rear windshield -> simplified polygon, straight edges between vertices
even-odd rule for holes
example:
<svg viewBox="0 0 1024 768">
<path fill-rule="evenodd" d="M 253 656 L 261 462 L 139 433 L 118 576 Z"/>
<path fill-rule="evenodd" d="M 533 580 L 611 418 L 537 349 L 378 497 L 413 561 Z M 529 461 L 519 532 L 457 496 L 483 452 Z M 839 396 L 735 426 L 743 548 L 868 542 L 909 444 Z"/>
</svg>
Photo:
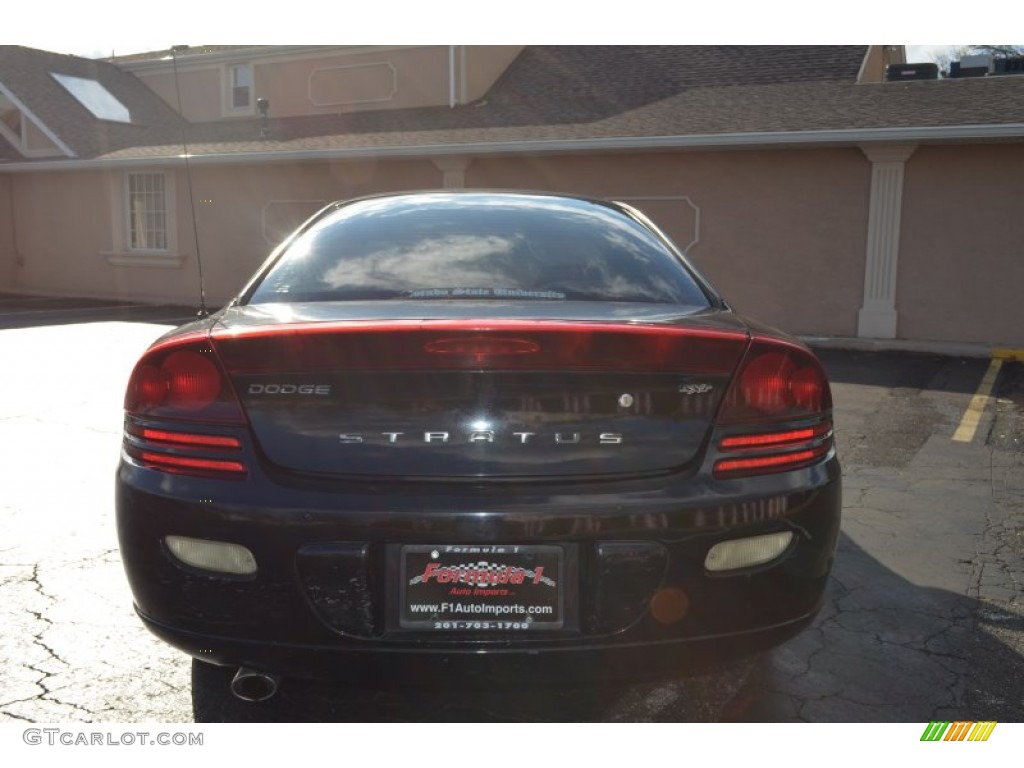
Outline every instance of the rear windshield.
<svg viewBox="0 0 1024 768">
<path fill-rule="evenodd" d="M 708 306 L 708 299 L 680 261 L 654 233 L 611 207 L 588 201 L 551 197 L 440 193 L 365 200 L 346 205 L 320 219 L 290 245 L 250 295 L 248 303 L 401 299 L 434 300 L 532 300 L 613 301 Z"/>
</svg>

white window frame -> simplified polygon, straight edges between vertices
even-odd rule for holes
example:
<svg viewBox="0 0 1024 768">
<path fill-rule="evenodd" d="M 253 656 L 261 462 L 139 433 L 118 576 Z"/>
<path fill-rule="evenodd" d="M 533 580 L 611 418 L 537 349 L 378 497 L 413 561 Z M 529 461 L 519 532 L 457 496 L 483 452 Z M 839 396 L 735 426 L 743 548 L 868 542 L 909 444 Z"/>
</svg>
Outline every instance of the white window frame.
<svg viewBox="0 0 1024 768">
<path fill-rule="evenodd" d="M 179 267 L 184 259 L 178 251 L 178 226 L 176 188 L 176 175 L 174 171 L 150 168 L 136 168 L 119 172 L 112 172 L 110 177 L 112 249 L 105 254 L 109 263 L 119 266 Z M 131 177 L 140 175 L 160 176 L 163 180 L 164 222 L 164 247 L 132 247 Z"/>
<path fill-rule="evenodd" d="M 222 113 L 226 116 L 251 115 L 255 113 L 255 104 L 256 100 L 254 67 L 249 61 L 240 63 L 230 64 L 222 66 Z M 240 69 L 248 70 L 249 87 L 249 102 L 245 107 L 235 107 L 233 97 L 235 72 Z"/>
<path fill-rule="evenodd" d="M 170 218 L 168 208 L 168 174 L 160 171 L 129 171 L 124 174 L 124 192 L 125 236 L 126 249 L 130 252 L 155 253 L 169 253 Z M 163 220 L 163 228 L 152 230 L 155 235 L 163 235 L 157 239 L 163 241 L 158 245 L 138 245 L 133 242 L 134 224 L 139 224 L 137 212 L 133 210 L 133 197 L 146 194 L 159 195 L 161 204 L 160 209 L 147 207 L 142 211 L 143 218 L 147 219 L 152 215 L 161 215 Z M 155 182 L 159 180 L 160 189 L 149 192 L 145 190 L 132 192 L 132 180 L 142 180 L 147 178 Z M 148 239 L 148 222 L 142 222 L 142 240 Z"/>
</svg>

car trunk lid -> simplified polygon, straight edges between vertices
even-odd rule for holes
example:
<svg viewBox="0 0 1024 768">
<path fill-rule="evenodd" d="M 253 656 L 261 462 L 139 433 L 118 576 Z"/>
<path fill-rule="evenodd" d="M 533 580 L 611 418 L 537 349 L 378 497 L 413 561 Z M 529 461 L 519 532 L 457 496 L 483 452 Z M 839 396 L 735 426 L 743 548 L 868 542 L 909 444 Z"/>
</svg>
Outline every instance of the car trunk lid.
<svg viewBox="0 0 1024 768">
<path fill-rule="evenodd" d="M 669 321 L 610 322 L 576 318 L 441 317 L 358 320 L 339 318 L 276 324 L 253 322 L 243 314 L 240 322 L 214 329 L 211 339 L 237 392 L 263 455 L 280 469 L 316 475 L 431 478 L 546 477 L 633 474 L 682 468 L 697 459 L 728 383 L 748 343 L 748 333 L 729 316 L 721 320 L 677 316 Z"/>
</svg>

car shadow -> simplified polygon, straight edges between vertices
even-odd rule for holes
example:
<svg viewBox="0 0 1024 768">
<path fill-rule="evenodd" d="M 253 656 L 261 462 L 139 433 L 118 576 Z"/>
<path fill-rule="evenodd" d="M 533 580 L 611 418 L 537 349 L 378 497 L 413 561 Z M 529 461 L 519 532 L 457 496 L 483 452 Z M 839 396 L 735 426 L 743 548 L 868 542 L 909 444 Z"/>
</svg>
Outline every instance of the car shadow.
<svg viewBox="0 0 1024 768">
<path fill-rule="evenodd" d="M 564 686 L 551 679 L 496 674 L 491 682 L 450 677 L 432 684 L 422 677 L 412 685 L 394 678 L 357 686 L 328 685 L 285 680 L 276 699 L 256 705 L 235 701 L 224 691 L 196 691 L 206 701 L 221 697 L 222 709 L 206 709 L 200 719 L 309 722 L 600 722 L 623 721 L 696 722 L 722 721 L 739 722 L 817 721 L 824 722 L 901 722 L 967 719 L 1024 720 L 1021 697 L 1024 663 L 1019 651 L 1001 641 L 998 632 L 1024 633 L 1024 614 L 943 590 L 917 586 L 881 564 L 844 533 L 822 612 L 809 629 L 774 651 L 712 674 L 639 683 L 610 683 Z"/>
<path fill-rule="evenodd" d="M 900 351 L 872 351 L 817 348 L 813 350 L 824 365 L 832 384 L 848 384 L 917 391 L 922 390 L 935 390 L 968 394 L 974 393 L 990 362 L 987 358 L 952 357 L 943 355 Z"/>
<path fill-rule="evenodd" d="M 1017 603 L 995 603 L 912 583 L 871 557 L 848 535 L 843 533 L 823 612 L 806 632 L 778 648 L 752 669 L 749 678 L 720 714 L 722 720 L 734 722 L 928 722 L 934 720 L 975 720 L 1022 721 L 1024 714 L 1021 692 L 1024 688 L 1024 607 Z"/>
</svg>

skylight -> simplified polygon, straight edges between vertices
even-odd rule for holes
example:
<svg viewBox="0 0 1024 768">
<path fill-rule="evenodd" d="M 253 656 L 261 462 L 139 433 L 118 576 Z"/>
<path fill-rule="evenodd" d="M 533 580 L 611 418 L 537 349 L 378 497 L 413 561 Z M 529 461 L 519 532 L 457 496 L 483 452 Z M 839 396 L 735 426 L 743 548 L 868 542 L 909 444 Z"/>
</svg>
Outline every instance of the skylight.
<svg viewBox="0 0 1024 768">
<path fill-rule="evenodd" d="M 50 73 L 69 93 L 98 119 L 127 123 L 131 122 L 130 112 L 124 105 L 99 82 L 93 79 L 82 78 L 62 74 Z"/>
</svg>

